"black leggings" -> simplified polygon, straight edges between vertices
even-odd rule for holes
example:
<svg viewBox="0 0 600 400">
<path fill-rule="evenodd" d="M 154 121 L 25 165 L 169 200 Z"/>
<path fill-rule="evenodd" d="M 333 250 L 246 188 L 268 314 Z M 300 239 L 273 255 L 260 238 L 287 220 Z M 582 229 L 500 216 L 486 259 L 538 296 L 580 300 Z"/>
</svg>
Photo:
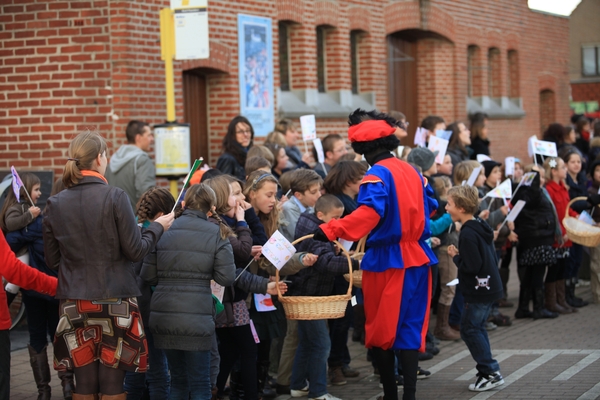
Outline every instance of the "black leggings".
<svg viewBox="0 0 600 400">
<path fill-rule="evenodd" d="M 221 358 L 219 374 L 217 380 L 217 387 L 219 392 L 223 392 L 227 380 L 235 362 L 240 358 L 241 364 L 240 371 L 242 384 L 244 389 L 245 399 L 252 400 L 256 400 L 258 396 L 257 391 L 257 376 L 256 372 L 257 352 L 257 347 L 249 324 L 237 327 L 215 329 L 219 340 L 219 351 Z"/>
<path fill-rule="evenodd" d="M 123 385 L 126 371 L 109 367 L 103 365 L 96 361 L 83 367 L 74 368 L 75 378 L 76 384 L 75 389 L 75 393 L 84 395 L 101 393 L 105 395 L 116 395 L 124 393 Z"/>
<path fill-rule="evenodd" d="M 546 265 L 531 265 L 527 266 L 519 266 L 518 273 L 519 273 L 520 283 L 521 288 L 529 288 L 532 290 L 543 288 L 544 277 L 546 270 Z"/>
<path fill-rule="evenodd" d="M 384 400 L 397 400 L 398 396 L 394 365 L 396 355 L 393 350 L 384 350 L 374 346 L 372 349 L 373 360 L 378 364 L 382 384 L 384 387 Z M 418 350 L 400 350 L 400 362 L 402 366 L 404 381 L 403 396 L 403 400 L 415 400 L 418 362 Z"/>
<path fill-rule="evenodd" d="M 59 318 L 59 301 L 52 299 L 46 299 L 36 295 L 32 295 L 22 291 L 23 295 L 23 302 L 25 305 L 27 318 L 27 322 L 30 338 L 30 345 L 38 354 L 46 347 L 49 337 L 52 342 L 55 333 Z"/>
<path fill-rule="evenodd" d="M 557 263 L 553 265 L 548 267 L 548 270 L 545 281 L 547 283 L 552 283 L 564 279 L 564 275 L 567 263 L 568 263 L 568 259 L 564 258 L 557 259 Z"/>
</svg>

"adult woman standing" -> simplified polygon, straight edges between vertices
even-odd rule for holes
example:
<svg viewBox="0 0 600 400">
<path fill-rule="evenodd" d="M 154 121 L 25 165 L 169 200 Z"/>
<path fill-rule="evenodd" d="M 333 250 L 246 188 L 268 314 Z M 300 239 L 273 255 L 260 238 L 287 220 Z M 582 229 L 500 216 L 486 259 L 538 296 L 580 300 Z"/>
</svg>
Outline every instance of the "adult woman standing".
<svg viewBox="0 0 600 400">
<path fill-rule="evenodd" d="M 249 148 L 253 146 L 254 131 L 252 126 L 248 119 L 240 115 L 238 115 L 230 121 L 225 138 L 223 140 L 223 153 L 217 161 L 216 168 L 225 174 L 231 175 L 245 182 L 246 177 L 245 168 L 244 168 Z"/>
<path fill-rule="evenodd" d="M 165 230 L 169 228 L 173 220 L 173 213 L 157 218 L 142 234 L 137 226 L 127 195 L 123 190 L 108 185 L 104 176 L 107 164 L 105 140 L 97 133 L 88 131 L 79 134 L 71 143 L 68 150 L 69 158 L 63 172 L 63 183 L 67 189 L 49 199 L 45 211 L 43 235 L 46 261 L 49 267 L 58 270 L 58 286 L 56 296 L 60 301 L 59 313 L 60 317 L 54 342 L 55 368 L 60 371 L 74 370 L 76 381 L 74 400 L 96 399 L 101 392 L 104 399 L 124 400 L 123 383 L 126 371 L 145 372 L 147 367 L 146 340 L 136 298 L 140 294 L 131 262 L 140 261 L 154 246 Z"/>
<path fill-rule="evenodd" d="M 471 155 L 471 159 L 476 160 L 477 154 L 482 154 L 488 156 L 490 155 L 489 147 L 491 142 L 488 139 L 488 131 L 487 124 L 488 118 L 487 114 L 483 113 L 475 113 L 471 118 L 471 123 L 470 127 L 471 135 L 471 148 L 473 149 L 473 153 Z"/>
<path fill-rule="evenodd" d="M 285 150 L 293 167 L 304 168 L 310 168 L 309 164 L 311 160 L 311 156 L 309 152 L 302 153 L 296 144 L 301 137 L 301 133 L 298 132 L 295 124 L 289 119 L 282 119 L 277 122 L 274 130 L 284 135 L 286 146 Z"/>
<path fill-rule="evenodd" d="M 469 160 L 472 150 L 469 146 L 471 145 L 470 131 L 466 127 L 464 123 L 456 121 L 452 123 L 446 128 L 452 132 L 449 142 L 447 153 L 451 158 L 453 166 L 457 166 L 460 162 Z"/>
</svg>

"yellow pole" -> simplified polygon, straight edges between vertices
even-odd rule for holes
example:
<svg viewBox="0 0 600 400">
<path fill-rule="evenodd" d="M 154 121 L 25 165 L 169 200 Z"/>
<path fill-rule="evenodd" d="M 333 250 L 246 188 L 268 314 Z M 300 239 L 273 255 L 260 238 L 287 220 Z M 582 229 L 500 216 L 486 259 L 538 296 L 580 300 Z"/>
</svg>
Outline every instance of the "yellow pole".
<svg viewBox="0 0 600 400">
<path fill-rule="evenodd" d="M 170 8 L 165 8 L 160 11 L 160 32 L 161 54 L 161 58 L 165 63 L 165 77 L 166 99 L 167 122 L 176 122 L 175 113 L 174 77 L 173 66 L 173 60 L 175 52 L 173 14 Z M 170 191 L 175 199 L 179 195 L 178 187 L 178 179 L 169 178 L 170 187 Z"/>
</svg>

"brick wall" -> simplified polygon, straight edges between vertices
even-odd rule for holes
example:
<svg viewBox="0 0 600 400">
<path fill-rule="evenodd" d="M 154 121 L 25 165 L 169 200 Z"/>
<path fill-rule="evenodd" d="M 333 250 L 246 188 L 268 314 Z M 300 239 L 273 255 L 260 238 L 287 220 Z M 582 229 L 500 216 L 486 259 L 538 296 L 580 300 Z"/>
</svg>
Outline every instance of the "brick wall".
<svg viewBox="0 0 600 400">
<path fill-rule="evenodd" d="M 422 33 L 418 46 L 418 95 L 418 114 L 420 119 L 429 113 L 439 114 L 449 121 L 466 118 L 468 45 L 477 46 L 477 85 L 472 95 L 488 95 L 487 55 L 490 48 L 497 48 L 500 66 L 493 81 L 493 92 L 522 96 L 526 117 L 518 119 L 490 121 L 492 155 L 499 159 L 509 155 L 525 157 L 526 146 L 513 146 L 540 129 L 540 92 L 547 89 L 555 93 L 555 119 L 565 123 L 569 117 L 568 56 L 568 20 L 530 11 L 525 2 L 452 0 L 432 0 L 422 7 L 418 1 L 360 0 L 239 0 L 233 10 L 229 2 L 209 1 L 211 59 L 175 63 L 176 118 L 184 123 L 182 71 L 191 70 L 206 76 L 208 105 L 209 161 L 214 164 L 221 150 L 221 142 L 229 120 L 239 112 L 237 37 L 237 13 L 271 17 L 273 22 L 274 85 L 278 88 L 278 20 L 290 23 L 290 81 L 292 89 L 316 89 L 316 26 L 320 24 L 331 26 L 327 36 L 327 85 L 330 90 L 350 90 L 350 30 L 359 30 L 359 92 L 375 92 L 377 109 L 388 110 L 388 55 L 386 35 L 408 29 Z M 148 0 L 143 2 L 95 0 L 3 0 L 0 17 L 0 167 L 47 168 L 60 172 L 65 160 L 65 150 L 71 137 L 86 127 L 99 129 L 107 138 L 113 150 L 124 142 L 124 127 L 129 119 L 143 119 L 153 124 L 165 121 L 164 63 L 160 60 L 159 10 L 169 4 L 169 0 Z M 343 118 L 316 120 L 319 135 L 346 132 L 347 124 Z M 509 62 L 508 50 L 514 50 L 517 68 Z"/>
<path fill-rule="evenodd" d="M 600 101 L 600 82 L 593 83 L 571 83 L 571 92 L 572 100 L 577 102 L 580 101 Z"/>
</svg>

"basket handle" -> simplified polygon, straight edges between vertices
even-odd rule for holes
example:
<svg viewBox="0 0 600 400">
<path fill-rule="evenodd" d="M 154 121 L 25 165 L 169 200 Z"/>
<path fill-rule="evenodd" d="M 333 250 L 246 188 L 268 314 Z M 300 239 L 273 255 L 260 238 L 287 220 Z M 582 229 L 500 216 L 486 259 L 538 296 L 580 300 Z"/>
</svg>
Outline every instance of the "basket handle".
<svg viewBox="0 0 600 400">
<path fill-rule="evenodd" d="M 364 253 L 365 251 L 367 236 L 369 235 L 366 235 L 360 239 L 357 245 L 356 250 L 357 253 Z"/>
<path fill-rule="evenodd" d="M 565 211 L 565 215 L 563 219 L 569 217 L 568 212 L 571 206 L 574 202 L 583 200 L 587 200 L 587 197 L 583 196 L 579 196 L 581 197 L 576 197 L 571 200 L 568 204 Z"/>
<path fill-rule="evenodd" d="M 336 240 L 332 242 L 338 245 L 338 246 L 344 253 L 347 258 L 349 267 L 349 273 L 350 277 L 348 290 L 346 294 L 350 297 L 353 285 L 352 261 L 350 256 L 347 250 Z M 280 290 L 279 285 L 280 278 L 279 269 L 276 268 L 276 273 L 275 278 L 276 286 L 279 297 L 284 297 Z M 308 239 L 313 238 L 314 234 L 310 234 L 299 238 L 293 241 L 292 246 L 304 240 Z"/>
</svg>

